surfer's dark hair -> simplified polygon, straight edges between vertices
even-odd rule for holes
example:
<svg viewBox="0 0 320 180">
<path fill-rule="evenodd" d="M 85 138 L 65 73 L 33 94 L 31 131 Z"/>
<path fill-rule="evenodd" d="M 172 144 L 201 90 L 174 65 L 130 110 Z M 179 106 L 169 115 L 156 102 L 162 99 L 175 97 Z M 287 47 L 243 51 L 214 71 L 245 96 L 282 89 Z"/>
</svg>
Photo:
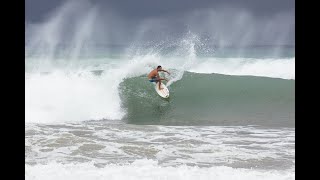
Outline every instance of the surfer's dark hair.
<svg viewBox="0 0 320 180">
<path fill-rule="evenodd" d="M 161 68 L 160 64 L 158 67 L 157 65 L 157 69 Z"/>
</svg>

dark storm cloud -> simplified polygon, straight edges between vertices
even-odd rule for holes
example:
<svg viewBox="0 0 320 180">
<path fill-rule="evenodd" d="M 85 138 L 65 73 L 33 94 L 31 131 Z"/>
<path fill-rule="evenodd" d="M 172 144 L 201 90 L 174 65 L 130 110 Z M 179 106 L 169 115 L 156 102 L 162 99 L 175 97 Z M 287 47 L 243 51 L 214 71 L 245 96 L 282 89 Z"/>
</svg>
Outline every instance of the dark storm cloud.
<svg viewBox="0 0 320 180">
<path fill-rule="evenodd" d="M 278 44 L 295 44 L 295 31 L 294 26 L 295 8 L 295 4 L 293 0 L 187 0 L 73 0 L 25 0 L 26 16 L 27 38 L 32 39 L 33 33 L 40 42 L 41 38 L 51 43 L 62 40 L 83 39 L 87 39 L 96 43 L 106 43 L 117 44 L 133 42 L 159 41 L 168 38 L 180 38 L 190 31 L 198 36 L 205 37 L 211 37 L 211 44 L 227 45 Z M 42 37 L 38 36 L 41 31 Z M 83 40 L 76 40 L 77 43 Z"/>
<path fill-rule="evenodd" d="M 98 6 L 102 9 L 106 10 L 111 9 L 116 12 L 123 17 L 130 19 L 133 18 L 141 18 L 152 17 L 159 16 L 157 17 L 165 16 L 169 14 L 180 14 L 187 13 L 194 10 L 209 9 L 216 9 L 220 7 L 239 8 L 243 8 L 257 16 L 267 16 L 279 12 L 288 12 L 294 14 L 295 4 L 295 0 L 91 0 L 90 2 Z M 42 19 L 46 14 L 59 6 L 67 0 L 25 0 L 26 17 L 27 21 L 38 21 Z"/>
</svg>

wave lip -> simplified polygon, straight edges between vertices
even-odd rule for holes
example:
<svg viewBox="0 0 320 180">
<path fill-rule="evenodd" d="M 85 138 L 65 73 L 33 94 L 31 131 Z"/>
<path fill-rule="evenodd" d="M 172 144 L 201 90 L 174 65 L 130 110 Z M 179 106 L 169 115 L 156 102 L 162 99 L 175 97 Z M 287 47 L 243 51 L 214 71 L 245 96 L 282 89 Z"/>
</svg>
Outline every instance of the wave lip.
<svg viewBox="0 0 320 180">
<path fill-rule="evenodd" d="M 212 58 L 198 63 L 188 70 L 191 72 L 202 73 L 215 73 L 229 75 L 246 75 L 266 77 L 288 79 L 295 79 L 295 58 L 273 59 L 264 59 L 242 58 Z"/>
</svg>

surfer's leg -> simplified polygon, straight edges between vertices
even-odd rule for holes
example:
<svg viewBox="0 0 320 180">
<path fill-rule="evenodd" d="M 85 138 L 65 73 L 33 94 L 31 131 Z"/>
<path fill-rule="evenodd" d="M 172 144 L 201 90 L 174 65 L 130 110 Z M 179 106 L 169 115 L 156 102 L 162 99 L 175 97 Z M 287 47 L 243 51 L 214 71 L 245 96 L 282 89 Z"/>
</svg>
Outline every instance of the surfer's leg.
<svg viewBox="0 0 320 180">
<path fill-rule="evenodd" d="M 157 80 L 159 83 L 159 90 L 162 90 L 164 88 L 161 88 L 161 81 L 163 80 L 167 80 L 164 78 L 160 78 Z"/>
<path fill-rule="evenodd" d="M 157 80 L 159 81 L 159 90 L 163 89 L 161 87 L 161 79 Z"/>
</svg>

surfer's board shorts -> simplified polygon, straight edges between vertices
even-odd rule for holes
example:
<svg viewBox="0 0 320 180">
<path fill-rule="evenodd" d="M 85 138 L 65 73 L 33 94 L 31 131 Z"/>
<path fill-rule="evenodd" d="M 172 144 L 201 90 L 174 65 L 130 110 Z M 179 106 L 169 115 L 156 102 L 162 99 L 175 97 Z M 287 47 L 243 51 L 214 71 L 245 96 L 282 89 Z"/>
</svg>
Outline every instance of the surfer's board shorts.
<svg viewBox="0 0 320 180">
<path fill-rule="evenodd" d="M 153 78 L 148 80 L 151 82 L 157 82 L 158 81 L 156 77 Z"/>
</svg>

